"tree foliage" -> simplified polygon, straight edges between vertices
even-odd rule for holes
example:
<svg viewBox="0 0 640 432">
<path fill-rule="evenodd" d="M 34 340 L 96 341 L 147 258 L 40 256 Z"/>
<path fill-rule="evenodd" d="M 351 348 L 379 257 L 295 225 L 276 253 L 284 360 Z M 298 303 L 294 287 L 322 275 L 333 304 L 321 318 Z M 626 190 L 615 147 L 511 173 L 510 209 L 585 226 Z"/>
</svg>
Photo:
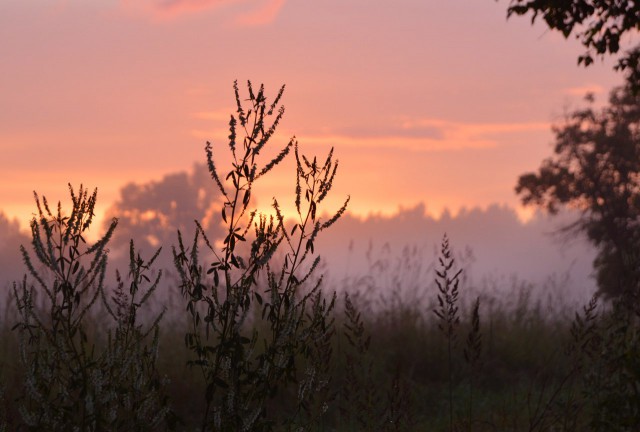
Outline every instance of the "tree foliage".
<svg viewBox="0 0 640 432">
<path fill-rule="evenodd" d="M 622 36 L 631 34 L 640 29 L 640 3 L 635 1 L 621 0 L 511 0 L 506 16 L 531 14 L 532 24 L 539 16 L 543 19 L 550 29 L 560 31 L 566 39 L 573 34 L 582 44 L 587 51 L 578 57 L 578 63 L 587 66 L 593 63 L 595 57 L 611 54 L 617 54 L 620 49 Z M 620 57 L 614 69 L 628 71 L 630 83 L 634 83 L 634 91 L 639 90 L 640 66 L 640 46 L 637 46 Z"/>
<path fill-rule="evenodd" d="M 210 187 L 211 178 L 206 165 L 202 163 L 196 163 L 191 170 L 165 175 L 161 180 L 144 183 L 129 183 L 120 189 L 120 197 L 109 210 L 107 215 L 118 218 L 118 228 L 114 233 L 110 248 L 128 249 L 129 239 L 134 238 L 137 246 L 148 250 L 174 242 L 176 230 L 185 232 L 193 227 L 194 219 L 198 220 L 208 229 L 209 235 L 217 240 L 224 233 L 220 227 L 221 220 L 217 208 L 221 199 L 218 189 Z M 110 263 L 115 258 L 110 255 Z M 164 260 L 161 255 L 160 263 Z"/>
<path fill-rule="evenodd" d="M 554 127 L 555 145 L 553 156 L 543 161 L 538 172 L 525 174 L 520 177 L 516 189 L 525 205 L 537 205 L 555 214 L 563 205 L 581 210 L 581 217 L 565 229 L 569 232 L 584 232 L 599 251 L 595 261 L 600 292 L 609 296 L 617 296 L 626 291 L 636 292 L 638 279 L 637 260 L 640 254 L 640 99 L 628 86 L 615 89 L 611 92 L 609 105 L 598 112 L 592 106 L 575 111 L 566 118 L 564 124 Z"/>
</svg>

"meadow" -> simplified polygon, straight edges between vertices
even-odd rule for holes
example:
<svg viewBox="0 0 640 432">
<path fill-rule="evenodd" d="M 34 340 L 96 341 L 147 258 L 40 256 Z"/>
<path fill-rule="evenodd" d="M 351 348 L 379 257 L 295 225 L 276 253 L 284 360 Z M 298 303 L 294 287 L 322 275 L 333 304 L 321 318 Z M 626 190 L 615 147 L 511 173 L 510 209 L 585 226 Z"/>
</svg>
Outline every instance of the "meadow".
<svg viewBox="0 0 640 432">
<path fill-rule="evenodd" d="M 633 387 L 637 380 L 633 355 L 637 347 L 635 331 L 625 327 L 625 319 L 611 319 L 604 304 L 590 312 L 568 310 L 554 302 L 552 291 L 546 300 L 532 300 L 532 286 L 514 285 L 506 297 L 479 294 L 479 308 L 475 310 L 473 294 L 460 285 L 455 318 L 442 319 L 433 312 L 442 309 L 437 297 L 444 298 L 433 281 L 426 281 L 422 290 L 403 291 L 398 287 L 389 289 L 384 285 L 390 279 L 405 276 L 393 272 L 412 270 L 400 267 L 386 270 L 388 277 L 382 280 L 366 278 L 342 281 L 328 333 L 330 347 L 324 372 L 325 386 L 318 389 L 316 407 L 309 407 L 309 418 L 295 424 L 297 397 L 308 361 L 301 356 L 296 368 L 297 377 L 281 387 L 265 407 L 264 415 L 272 421 L 271 430 L 297 430 L 352 431 L 377 430 L 422 431 L 533 431 L 634 430 L 637 426 Z M 160 382 L 159 388 L 143 387 L 134 390 L 155 392 L 164 399 L 165 417 L 149 423 L 147 430 L 201 430 L 206 391 L 201 374 L 189 363 L 194 357 L 185 344 L 185 334 L 189 332 L 189 321 L 178 307 L 184 300 L 176 290 L 173 297 L 163 302 L 179 309 L 165 314 L 159 324 L 155 369 Z M 21 320 L 13 299 L 3 312 L 0 339 L 5 430 L 36 430 L 26 426 L 20 409 L 24 401 L 26 368 L 17 355 L 20 350 L 20 333 L 12 327 Z M 84 325 L 96 345 L 106 345 L 104 331 L 114 327 L 102 306 Z M 270 329 L 258 328 L 258 339 Z M 126 430 L 118 424 L 104 430 Z M 455 323 L 450 336 L 445 330 L 450 323 Z M 101 430 L 96 426 L 88 426 L 83 430 Z M 141 413 L 127 412 L 133 419 Z"/>
</svg>

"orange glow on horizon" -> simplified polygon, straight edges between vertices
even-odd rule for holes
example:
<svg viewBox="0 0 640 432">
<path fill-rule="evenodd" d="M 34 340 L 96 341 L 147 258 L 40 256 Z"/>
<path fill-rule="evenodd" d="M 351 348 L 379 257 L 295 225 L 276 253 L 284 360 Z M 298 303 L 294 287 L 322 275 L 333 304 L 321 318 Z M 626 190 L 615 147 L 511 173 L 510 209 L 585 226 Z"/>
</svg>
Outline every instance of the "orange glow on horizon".
<svg viewBox="0 0 640 432">
<path fill-rule="evenodd" d="M 466 2 L 462 9 L 454 2 L 373 2 L 367 9 L 357 2 L 297 2 L 282 0 L 121 0 L 112 2 L 55 2 L 41 6 L 31 2 L 7 2 L 0 17 L 0 32 L 6 36 L 0 50 L 3 62 L 0 128 L 0 210 L 11 218 L 18 218 L 24 231 L 34 210 L 32 190 L 54 201 L 68 202 L 67 183 L 98 188 L 98 215 L 91 235 L 99 236 L 106 213 L 120 195 L 120 188 L 130 182 L 140 185 L 160 180 L 168 173 L 191 172 L 194 162 L 205 163 L 204 144 L 211 140 L 221 172 L 229 161 L 227 150 L 229 116 L 237 113 L 232 83 L 237 79 L 242 102 L 247 98 L 246 80 L 250 79 L 256 88 L 263 81 L 268 102 L 285 82 L 283 102 L 287 110 L 271 148 L 261 155 L 263 164 L 295 135 L 303 154 L 323 157 L 333 145 L 340 167 L 324 209 L 331 214 L 351 195 L 348 212 L 358 218 L 380 215 L 388 218 L 422 203 L 429 216 L 439 218 L 446 207 L 453 216 L 463 208 L 487 208 L 495 202 L 513 207 L 522 221 L 531 220 L 533 210 L 521 208 L 512 188 L 521 174 L 535 169 L 552 151 L 553 135 L 549 127 L 567 105 L 582 104 L 583 91 L 597 92 L 598 101 L 605 99 L 605 93 L 623 80 L 611 70 L 613 60 L 605 60 L 586 69 L 577 68 L 575 58 L 583 51 L 577 42 L 543 30 L 524 21 L 506 20 L 503 2 Z M 272 197 L 277 197 L 286 215 L 293 214 L 295 171 L 291 158 L 273 170 L 255 191 L 257 205 L 271 213 Z"/>
</svg>

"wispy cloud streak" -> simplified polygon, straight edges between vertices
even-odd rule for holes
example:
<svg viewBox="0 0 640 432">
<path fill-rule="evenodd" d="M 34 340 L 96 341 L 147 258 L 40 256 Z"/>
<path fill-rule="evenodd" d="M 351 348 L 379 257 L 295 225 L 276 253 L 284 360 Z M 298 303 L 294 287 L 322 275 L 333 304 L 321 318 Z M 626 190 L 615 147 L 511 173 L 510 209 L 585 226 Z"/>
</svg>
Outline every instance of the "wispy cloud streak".
<svg viewBox="0 0 640 432">
<path fill-rule="evenodd" d="M 480 149 L 497 147 L 503 139 L 512 134 L 535 131 L 545 131 L 550 129 L 550 124 L 545 122 L 503 123 L 469 123 L 427 118 L 421 119 L 407 119 L 387 128 L 380 129 L 377 135 L 350 133 L 336 133 L 300 135 L 301 139 L 308 143 L 321 144 L 339 144 L 343 146 L 350 146 L 376 148 L 395 148 L 421 152 L 442 151 L 458 151 L 466 149 Z"/>
<path fill-rule="evenodd" d="M 265 0 L 261 7 L 240 15 L 236 18 L 236 23 L 243 26 L 258 26 L 270 24 L 276 19 L 280 11 L 285 4 L 285 0 Z"/>
<path fill-rule="evenodd" d="M 606 90 L 602 86 L 595 84 L 591 85 L 567 88 L 563 90 L 563 93 L 574 96 L 584 96 L 589 93 L 594 94 L 599 94 L 604 92 Z"/>
<path fill-rule="evenodd" d="M 237 26 L 259 26 L 268 24 L 275 21 L 286 0 L 121 0 L 121 6 L 126 10 L 150 17 L 157 21 L 167 21 L 182 16 L 217 10 L 229 9 L 233 6 L 239 6 L 242 11 L 233 11 L 232 23 Z"/>
</svg>

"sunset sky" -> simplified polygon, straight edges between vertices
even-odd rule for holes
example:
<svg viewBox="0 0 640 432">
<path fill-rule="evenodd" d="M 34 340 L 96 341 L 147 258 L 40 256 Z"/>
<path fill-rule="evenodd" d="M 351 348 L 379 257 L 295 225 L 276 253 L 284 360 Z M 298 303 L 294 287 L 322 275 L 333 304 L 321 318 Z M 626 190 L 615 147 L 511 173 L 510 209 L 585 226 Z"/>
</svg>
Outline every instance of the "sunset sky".
<svg viewBox="0 0 640 432">
<path fill-rule="evenodd" d="M 268 97 L 287 84 L 283 101 L 287 111 L 274 145 L 284 145 L 295 133 L 303 153 L 322 156 L 334 145 L 341 167 L 335 184 L 333 208 L 349 193 L 352 198 L 350 210 L 357 215 L 386 214 L 424 202 L 428 213 L 438 216 L 445 207 L 453 210 L 496 203 L 517 207 L 518 201 L 512 190 L 519 174 L 536 168 L 551 151 L 552 135 L 549 127 L 567 110 L 581 106 L 584 93 L 592 90 L 603 104 L 609 90 L 623 79 L 611 70 L 612 59 L 586 69 L 575 66 L 583 47 L 523 18 L 505 19 L 508 1 L 480 0 L 315 0 L 2 0 L 0 8 L 0 210 L 25 222 L 33 210 L 33 189 L 54 200 L 67 198 L 66 183 L 99 188 L 100 209 L 107 210 L 125 183 L 158 180 L 168 173 L 190 170 L 195 162 L 204 162 L 204 142 L 210 139 L 221 152 L 225 149 L 229 113 L 234 112 L 233 81 L 237 78 L 243 91 L 246 80 L 265 84 Z M 292 193 L 294 172 L 288 164 L 277 169 L 260 194 L 265 200 Z"/>
</svg>

